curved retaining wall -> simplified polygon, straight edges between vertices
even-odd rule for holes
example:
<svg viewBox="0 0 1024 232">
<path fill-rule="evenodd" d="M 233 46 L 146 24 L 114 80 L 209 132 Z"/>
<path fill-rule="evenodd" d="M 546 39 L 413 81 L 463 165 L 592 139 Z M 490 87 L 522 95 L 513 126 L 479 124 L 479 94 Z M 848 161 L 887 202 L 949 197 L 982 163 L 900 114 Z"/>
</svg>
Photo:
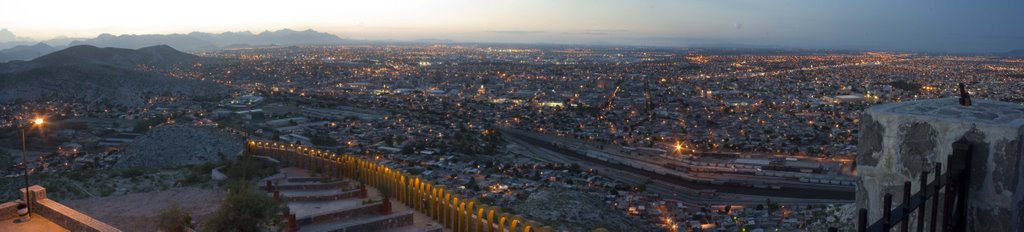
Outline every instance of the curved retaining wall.
<svg viewBox="0 0 1024 232">
<path fill-rule="evenodd" d="M 282 166 L 293 166 L 310 170 L 319 168 L 324 174 L 353 179 L 360 181 L 383 191 L 390 192 L 391 197 L 432 218 L 452 231 L 503 232 L 511 232 L 552 231 L 551 227 L 543 226 L 534 221 L 526 220 L 522 216 L 503 213 L 499 208 L 480 203 L 473 199 L 463 199 L 447 190 L 444 186 L 435 184 L 423 178 L 364 159 L 348 154 L 340 154 L 299 145 L 264 141 L 249 140 L 246 144 L 246 154 L 269 156 L 281 162 Z"/>
</svg>

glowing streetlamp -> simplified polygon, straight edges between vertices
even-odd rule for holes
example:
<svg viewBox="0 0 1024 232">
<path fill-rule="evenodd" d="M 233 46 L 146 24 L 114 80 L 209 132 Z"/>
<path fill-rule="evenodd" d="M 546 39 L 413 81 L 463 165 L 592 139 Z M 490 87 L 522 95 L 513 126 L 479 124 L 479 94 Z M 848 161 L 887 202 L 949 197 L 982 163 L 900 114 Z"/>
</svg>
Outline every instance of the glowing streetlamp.
<svg viewBox="0 0 1024 232">
<path fill-rule="evenodd" d="M 28 177 L 29 173 L 28 171 L 27 152 L 26 137 L 25 133 L 26 127 L 21 127 L 22 147 L 22 163 L 24 170 L 24 190 L 25 188 L 24 203 L 29 206 L 27 207 L 28 214 L 25 218 L 26 221 L 31 218 L 32 208 L 29 199 L 29 184 Z M 32 125 L 27 127 L 40 126 L 44 124 L 44 118 L 38 117 L 31 121 Z"/>
</svg>

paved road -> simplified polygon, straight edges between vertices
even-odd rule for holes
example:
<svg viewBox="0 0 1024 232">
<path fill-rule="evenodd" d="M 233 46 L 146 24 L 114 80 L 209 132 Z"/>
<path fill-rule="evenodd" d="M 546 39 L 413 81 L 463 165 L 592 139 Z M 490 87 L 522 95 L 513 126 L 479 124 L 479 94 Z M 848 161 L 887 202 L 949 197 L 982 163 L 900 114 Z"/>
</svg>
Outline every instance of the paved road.
<svg viewBox="0 0 1024 232">
<path fill-rule="evenodd" d="M 815 189 L 794 188 L 774 189 L 765 189 L 755 188 L 731 184 L 718 185 L 690 182 L 674 176 L 663 175 L 648 171 L 643 170 L 620 164 L 611 163 L 580 155 L 571 150 L 554 146 L 550 140 L 546 140 L 518 132 L 506 130 L 504 134 L 513 138 L 527 143 L 530 145 L 554 152 L 558 154 L 609 168 L 626 172 L 637 175 L 646 177 L 659 182 L 664 182 L 691 189 L 711 189 L 721 193 L 732 193 L 736 194 L 805 199 L 836 200 L 845 201 L 853 200 L 855 196 L 854 191 L 846 191 Z"/>
</svg>

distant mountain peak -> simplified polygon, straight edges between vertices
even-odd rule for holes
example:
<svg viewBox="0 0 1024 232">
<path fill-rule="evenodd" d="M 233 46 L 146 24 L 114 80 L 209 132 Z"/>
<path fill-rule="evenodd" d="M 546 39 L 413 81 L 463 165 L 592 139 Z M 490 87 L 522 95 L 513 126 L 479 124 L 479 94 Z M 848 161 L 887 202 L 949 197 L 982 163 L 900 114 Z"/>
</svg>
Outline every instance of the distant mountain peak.
<svg viewBox="0 0 1024 232">
<path fill-rule="evenodd" d="M 0 63 L 17 60 L 30 60 L 57 50 L 53 47 L 46 43 L 40 42 L 32 45 L 18 45 L 8 49 L 0 50 Z"/>
<path fill-rule="evenodd" d="M 90 45 L 77 45 L 59 51 L 48 54 L 33 60 L 31 62 L 50 64 L 91 63 L 95 63 L 119 66 L 128 66 L 137 64 L 162 65 L 190 62 L 196 61 L 200 57 L 181 52 L 167 45 L 159 45 L 142 48 L 135 50 L 119 48 L 101 48 Z"/>
<path fill-rule="evenodd" d="M 13 40 L 15 37 L 15 35 L 10 31 L 5 28 L 1 29 L 0 30 L 0 42 L 4 42 L 9 40 Z"/>
<path fill-rule="evenodd" d="M 32 42 L 32 38 L 23 37 L 19 37 L 9 30 L 5 28 L 1 29 L 0 30 L 0 43 L 7 42 Z"/>
<path fill-rule="evenodd" d="M 1024 58 L 1024 49 L 1015 49 L 1003 54 L 1006 56 L 1018 58 Z"/>
<path fill-rule="evenodd" d="M 146 51 L 167 52 L 181 52 L 165 44 L 160 44 L 162 45 L 158 45 L 146 47 L 138 49 L 136 50 L 141 51 Z"/>
</svg>

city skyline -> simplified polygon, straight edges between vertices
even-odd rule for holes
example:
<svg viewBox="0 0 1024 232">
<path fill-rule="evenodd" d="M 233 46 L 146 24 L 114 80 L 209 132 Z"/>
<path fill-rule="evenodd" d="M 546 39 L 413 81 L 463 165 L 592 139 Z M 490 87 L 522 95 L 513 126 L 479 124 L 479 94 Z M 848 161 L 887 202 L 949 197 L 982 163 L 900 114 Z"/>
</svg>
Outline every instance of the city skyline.
<svg viewBox="0 0 1024 232">
<path fill-rule="evenodd" d="M 91 38 L 101 34 L 161 34 L 199 32 L 251 31 L 256 32 L 286 28 L 299 30 L 312 29 L 337 35 L 347 39 L 404 41 L 426 39 L 452 40 L 460 42 L 590 44 L 693 47 L 710 46 L 919 51 L 938 52 L 1003 52 L 1024 48 L 1024 26 L 1014 22 L 1024 21 L 1024 16 L 1014 13 L 1024 7 L 1024 3 L 1007 1 L 976 3 L 899 2 L 895 3 L 838 1 L 824 3 L 809 1 L 715 1 L 649 1 L 627 2 L 599 1 L 519 2 L 515 4 L 493 1 L 402 1 L 346 2 L 300 1 L 285 5 L 269 1 L 247 2 L 223 1 L 213 2 L 185 1 L 172 4 L 146 3 L 114 0 L 94 2 L 52 1 L 11 1 L 0 12 L 0 25 L 21 37 L 43 40 L 59 36 Z"/>
</svg>

